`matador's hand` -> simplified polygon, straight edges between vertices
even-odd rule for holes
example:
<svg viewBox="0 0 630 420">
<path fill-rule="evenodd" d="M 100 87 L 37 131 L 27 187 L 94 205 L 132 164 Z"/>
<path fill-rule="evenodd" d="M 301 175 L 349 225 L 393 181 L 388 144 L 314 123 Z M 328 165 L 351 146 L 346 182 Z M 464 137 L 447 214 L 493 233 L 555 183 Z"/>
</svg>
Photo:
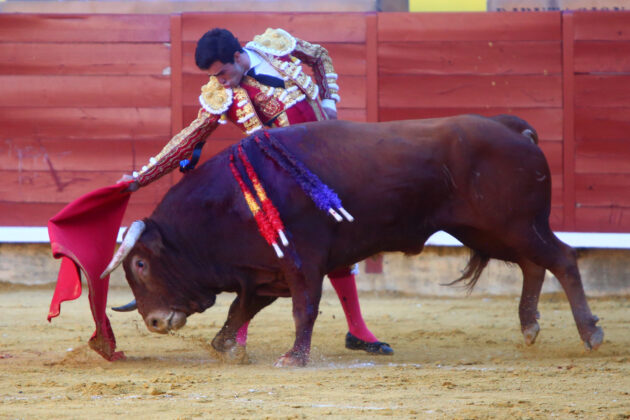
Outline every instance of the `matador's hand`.
<svg viewBox="0 0 630 420">
<path fill-rule="evenodd" d="M 329 119 L 332 120 L 336 120 L 337 118 L 337 111 L 331 108 L 323 107 L 324 111 Z"/>
<path fill-rule="evenodd" d="M 129 185 L 125 191 L 134 192 L 138 190 L 140 186 L 139 185 L 135 178 L 130 175 L 126 174 L 122 174 L 124 175 L 117 182 L 117 183 L 133 181 Z"/>
</svg>

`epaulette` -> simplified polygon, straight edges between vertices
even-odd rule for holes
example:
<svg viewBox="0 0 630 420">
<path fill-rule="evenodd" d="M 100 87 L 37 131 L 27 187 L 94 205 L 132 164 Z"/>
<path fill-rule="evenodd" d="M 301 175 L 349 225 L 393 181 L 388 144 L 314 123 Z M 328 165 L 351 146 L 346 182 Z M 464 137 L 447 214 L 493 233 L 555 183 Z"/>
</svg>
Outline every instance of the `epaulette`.
<svg viewBox="0 0 630 420">
<path fill-rule="evenodd" d="M 287 32 L 279 28 L 276 29 L 268 28 L 263 34 L 255 36 L 253 40 L 247 43 L 246 47 L 260 52 L 277 56 L 284 56 L 293 52 L 296 47 L 296 40 Z"/>
<path fill-rule="evenodd" d="M 199 102 L 204 109 L 211 114 L 220 115 L 226 112 L 232 104 L 233 98 L 233 94 L 232 89 L 224 87 L 215 76 L 211 76 L 209 82 L 201 88 L 201 94 L 199 97 Z"/>
</svg>

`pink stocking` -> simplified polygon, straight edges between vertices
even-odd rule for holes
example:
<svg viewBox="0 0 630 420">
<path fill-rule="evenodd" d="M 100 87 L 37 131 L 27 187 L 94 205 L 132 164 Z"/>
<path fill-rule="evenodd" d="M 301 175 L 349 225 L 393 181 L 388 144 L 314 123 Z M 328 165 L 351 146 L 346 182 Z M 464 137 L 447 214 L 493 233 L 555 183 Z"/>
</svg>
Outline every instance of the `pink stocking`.
<svg viewBox="0 0 630 420">
<path fill-rule="evenodd" d="M 236 337 L 237 344 L 242 346 L 246 346 L 249 322 L 248 320 L 238 331 Z"/>
<path fill-rule="evenodd" d="M 370 343 L 379 341 L 370 331 L 363 320 L 360 308 L 355 280 L 355 276 L 350 273 L 348 269 L 344 269 L 344 274 L 338 273 L 343 270 L 336 270 L 329 274 L 330 281 L 338 296 L 345 314 L 350 334 L 362 340 Z"/>
</svg>

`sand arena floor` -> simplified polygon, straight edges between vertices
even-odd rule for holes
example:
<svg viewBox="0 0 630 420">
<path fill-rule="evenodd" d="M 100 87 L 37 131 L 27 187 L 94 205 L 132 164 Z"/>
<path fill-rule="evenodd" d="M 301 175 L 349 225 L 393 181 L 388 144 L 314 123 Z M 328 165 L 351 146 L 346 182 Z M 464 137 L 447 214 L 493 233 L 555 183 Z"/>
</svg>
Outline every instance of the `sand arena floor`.
<svg viewBox="0 0 630 420">
<path fill-rule="evenodd" d="M 179 419 L 208 418 L 370 418 L 377 417 L 447 419 L 491 418 L 516 419 L 630 419 L 630 300 L 626 297 L 589 299 L 606 333 L 605 342 L 598 352 L 585 353 L 564 295 L 544 295 L 541 304 L 541 333 L 535 346 L 526 348 L 520 335 L 516 297 L 482 297 L 442 298 L 363 295 L 361 299 L 368 324 L 379 337 L 392 345 L 397 353 L 392 357 L 376 356 L 344 349 L 345 320 L 335 295 L 325 293 L 313 338 L 312 362 L 307 368 L 279 369 L 272 366 L 277 357 L 291 346 L 294 332 L 289 299 L 281 299 L 265 310 L 251 323 L 248 349 L 250 364 L 228 365 L 217 362 L 208 350 L 208 343 L 223 322 L 232 296 L 220 296 L 215 307 L 189 318 L 188 325 L 174 335 L 162 336 L 149 333 L 137 312 L 127 314 L 109 313 L 120 350 L 126 351 L 127 360 L 109 363 L 88 348 L 86 342 L 94 330 L 86 295 L 62 306 L 62 315 L 50 324 L 45 320 L 53 288 L 2 285 L 0 289 L 0 418 L 124 418 Z M 124 304 L 131 295 L 128 289 L 112 289 L 110 303 Z"/>
</svg>

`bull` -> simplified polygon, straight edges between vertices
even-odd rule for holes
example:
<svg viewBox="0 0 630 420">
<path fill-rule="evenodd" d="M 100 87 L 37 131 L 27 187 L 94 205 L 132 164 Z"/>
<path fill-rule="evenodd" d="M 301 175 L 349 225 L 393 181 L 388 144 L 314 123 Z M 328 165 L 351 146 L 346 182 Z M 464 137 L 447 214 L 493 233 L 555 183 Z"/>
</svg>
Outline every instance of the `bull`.
<svg viewBox="0 0 630 420">
<path fill-rule="evenodd" d="M 105 274 L 110 272 L 122 261 L 138 309 L 150 331 L 162 334 L 183 327 L 188 316 L 211 307 L 220 292 L 236 292 L 225 323 L 211 343 L 219 353 L 228 354 L 236 348 L 236 330 L 279 297 L 291 297 L 296 332 L 293 347 L 278 359 L 277 366 L 303 366 L 308 362 L 313 328 L 317 316 L 324 274 L 383 252 L 420 253 L 427 239 L 436 231 L 445 231 L 471 249 L 471 257 L 460 279 L 472 288 L 490 258 L 516 263 L 522 271 L 523 285 L 519 308 L 521 329 L 528 346 L 534 343 L 539 332 L 537 307 L 546 269 L 557 277 L 567 296 L 580 337 L 588 349 L 597 349 L 603 341 L 603 331 L 588 306 L 577 265 L 575 251 L 556 237 L 550 228 L 551 176 L 545 156 L 537 145 L 537 134 L 524 120 L 507 115 L 490 118 L 470 114 L 444 118 L 377 123 L 326 121 L 268 130 L 273 137 L 336 191 L 356 221 L 339 224 L 318 209 L 293 180 L 259 150 L 250 137 L 241 143 L 282 216 L 294 255 L 299 257 L 300 264 L 289 264 L 290 258 L 279 258 L 258 233 L 253 218 L 229 169 L 229 151 L 224 151 L 184 177 L 167 192 L 150 217 L 132 223 L 123 242 Z"/>
</svg>

